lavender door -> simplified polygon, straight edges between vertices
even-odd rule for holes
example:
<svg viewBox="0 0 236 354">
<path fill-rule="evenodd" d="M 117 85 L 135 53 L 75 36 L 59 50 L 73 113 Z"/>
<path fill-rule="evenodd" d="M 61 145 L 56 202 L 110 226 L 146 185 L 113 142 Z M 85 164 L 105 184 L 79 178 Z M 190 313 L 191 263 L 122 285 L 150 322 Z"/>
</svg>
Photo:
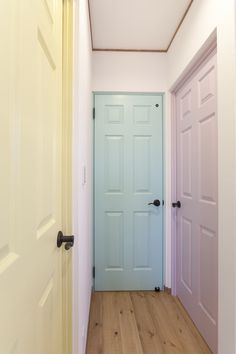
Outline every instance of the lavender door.
<svg viewBox="0 0 236 354">
<path fill-rule="evenodd" d="M 216 88 L 216 54 L 212 54 L 178 92 L 177 96 L 177 198 L 181 203 L 181 208 L 176 208 L 177 218 L 177 271 L 176 275 L 177 295 L 191 316 L 203 336 L 214 353 L 217 353 L 217 307 L 218 299 L 217 295 L 218 287 L 217 281 L 218 277 L 218 260 L 217 256 L 218 240 L 218 214 L 217 187 L 218 183 L 217 176 L 217 118 L 216 109 L 217 105 Z"/>
</svg>

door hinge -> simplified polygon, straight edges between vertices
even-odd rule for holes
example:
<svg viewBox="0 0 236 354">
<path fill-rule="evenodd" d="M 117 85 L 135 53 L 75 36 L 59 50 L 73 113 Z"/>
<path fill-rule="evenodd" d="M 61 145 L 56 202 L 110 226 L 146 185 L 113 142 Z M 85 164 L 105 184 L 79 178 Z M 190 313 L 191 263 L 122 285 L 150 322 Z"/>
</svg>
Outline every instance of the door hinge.
<svg viewBox="0 0 236 354">
<path fill-rule="evenodd" d="M 93 266 L 92 273 L 93 278 L 95 278 L 95 266 Z"/>
<path fill-rule="evenodd" d="M 95 119 L 95 106 L 93 109 L 93 119 Z"/>
</svg>

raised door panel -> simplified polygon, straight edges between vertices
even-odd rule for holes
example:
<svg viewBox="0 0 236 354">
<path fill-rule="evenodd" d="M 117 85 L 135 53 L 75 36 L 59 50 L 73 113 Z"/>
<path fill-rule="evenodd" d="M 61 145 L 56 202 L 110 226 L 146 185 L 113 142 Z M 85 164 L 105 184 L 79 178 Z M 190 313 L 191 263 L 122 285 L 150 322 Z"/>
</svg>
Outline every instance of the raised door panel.
<svg viewBox="0 0 236 354">
<path fill-rule="evenodd" d="M 133 108 L 133 120 L 135 125 L 150 125 L 151 123 L 151 106 L 149 105 L 134 105 Z"/>
<path fill-rule="evenodd" d="M 216 64 L 214 59 L 213 61 L 209 62 L 205 68 L 202 71 L 199 76 L 197 80 L 198 80 L 197 85 L 198 83 L 198 103 L 199 107 L 203 106 L 206 104 L 211 100 L 215 98 L 216 94 L 216 72 L 215 74 Z"/>
<path fill-rule="evenodd" d="M 181 121 L 185 121 L 188 120 L 191 115 L 192 111 L 192 88 L 190 84 L 184 91 L 181 95 L 180 100 L 180 119 Z"/>
<path fill-rule="evenodd" d="M 212 204 L 216 205 L 217 201 L 217 183 L 214 182 L 217 176 L 217 153 L 216 147 L 213 143 L 217 134 L 217 129 L 215 113 L 214 111 L 212 114 L 199 121 L 199 198 L 202 203 Z"/>
<path fill-rule="evenodd" d="M 181 277 L 181 282 L 185 289 L 192 295 L 192 281 L 193 283 L 192 274 L 192 255 L 194 251 L 193 248 L 193 233 L 192 222 L 184 217 L 182 217 L 181 222 L 181 228 L 180 235 L 181 239 L 180 252 L 181 272 L 180 279 Z"/>
<path fill-rule="evenodd" d="M 105 175 L 104 182 L 104 192 L 109 194 L 118 193 L 124 193 L 124 138 L 121 136 L 105 136 L 104 152 L 105 156 L 104 157 L 104 177 Z"/>
<path fill-rule="evenodd" d="M 54 322 L 54 285 L 54 281 L 52 277 L 46 286 L 46 287 L 43 291 L 40 299 L 38 304 L 37 319 L 37 348 L 38 354 L 44 353 L 46 354 L 50 354 L 55 352 L 53 336 L 54 336 L 54 328 L 53 330 Z"/>
<path fill-rule="evenodd" d="M 134 259 L 133 260 L 133 268 L 137 270 L 139 269 L 146 270 L 150 270 L 151 266 L 150 262 L 151 260 L 151 237 L 150 233 L 151 231 L 150 216 L 150 212 L 134 212 L 134 216 L 133 241 L 134 252 L 133 255 Z"/>
<path fill-rule="evenodd" d="M 217 251 L 216 236 L 215 232 L 205 228 L 206 227 L 200 227 L 200 265 L 199 288 L 199 304 L 204 314 L 211 323 L 216 327 L 217 319 L 217 297 L 215 292 L 216 290 L 213 284 L 217 283 L 216 275 L 217 263 L 217 259 L 216 255 Z"/>
<path fill-rule="evenodd" d="M 106 271 L 115 271 L 119 270 L 122 271 L 124 266 L 124 219 L 123 212 L 106 212 L 104 221 L 106 226 L 105 231 L 105 235 L 106 259 Z"/>
<path fill-rule="evenodd" d="M 193 180 L 192 175 L 192 138 L 193 140 L 192 133 L 192 127 L 189 127 L 189 128 L 185 130 L 180 133 L 180 160 L 181 168 L 180 166 L 181 172 L 180 170 L 181 190 L 181 197 L 185 198 L 192 199 L 192 184 Z"/>
<path fill-rule="evenodd" d="M 108 124 L 122 124 L 124 121 L 124 106 L 122 105 L 115 105 L 109 104 L 111 105 L 105 105 L 105 112 L 104 116 L 105 118 L 105 122 Z"/>
<path fill-rule="evenodd" d="M 134 193 L 151 193 L 151 154 L 150 156 L 151 148 L 151 136 L 134 136 L 134 140 L 133 145 L 134 143 L 133 162 L 133 178 L 134 180 L 133 185 L 134 189 Z"/>
</svg>

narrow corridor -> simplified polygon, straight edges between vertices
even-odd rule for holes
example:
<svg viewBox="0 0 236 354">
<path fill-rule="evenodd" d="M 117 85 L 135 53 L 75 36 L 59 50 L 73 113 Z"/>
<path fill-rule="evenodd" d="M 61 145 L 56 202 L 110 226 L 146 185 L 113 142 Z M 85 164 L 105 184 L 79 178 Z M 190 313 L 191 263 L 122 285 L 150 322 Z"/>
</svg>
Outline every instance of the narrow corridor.
<svg viewBox="0 0 236 354">
<path fill-rule="evenodd" d="M 92 297 L 90 319 L 87 348 L 87 354 L 160 354 L 164 353 L 199 354 L 210 354 L 211 352 L 203 339 L 182 306 L 178 299 L 164 292 L 159 293 L 151 292 L 95 292 Z"/>
</svg>

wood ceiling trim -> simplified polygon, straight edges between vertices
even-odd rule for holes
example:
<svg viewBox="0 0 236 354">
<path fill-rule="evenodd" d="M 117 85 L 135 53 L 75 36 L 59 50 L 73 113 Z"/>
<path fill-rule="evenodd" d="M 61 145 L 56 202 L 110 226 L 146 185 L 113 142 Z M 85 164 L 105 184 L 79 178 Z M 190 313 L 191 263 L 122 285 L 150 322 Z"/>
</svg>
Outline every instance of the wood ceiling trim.
<svg viewBox="0 0 236 354">
<path fill-rule="evenodd" d="M 165 49 L 124 49 L 108 48 L 93 48 L 93 51 L 101 51 L 118 52 L 152 52 L 165 53 L 168 51 Z"/>
<path fill-rule="evenodd" d="M 93 41 L 93 33 L 92 26 L 91 13 L 90 0 L 88 0 L 88 10 L 89 16 L 90 30 L 91 42 L 92 50 L 94 50 Z"/>
<path fill-rule="evenodd" d="M 187 8 L 178 25 L 176 30 L 173 35 L 169 44 L 166 49 L 136 49 L 108 48 L 95 48 L 93 44 L 93 30 L 92 26 L 91 13 L 90 0 L 88 0 L 89 17 L 90 27 L 91 40 L 92 46 L 92 50 L 95 51 L 115 52 L 140 52 L 159 53 L 167 53 L 177 34 L 183 22 L 189 11 L 194 0 L 191 0 Z"/>
<path fill-rule="evenodd" d="M 187 15 L 194 0 L 191 0 L 190 3 L 187 8 L 177 28 L 167 48 L 167 53 L 176 36 L 184 20 Z"/>
</svg>

